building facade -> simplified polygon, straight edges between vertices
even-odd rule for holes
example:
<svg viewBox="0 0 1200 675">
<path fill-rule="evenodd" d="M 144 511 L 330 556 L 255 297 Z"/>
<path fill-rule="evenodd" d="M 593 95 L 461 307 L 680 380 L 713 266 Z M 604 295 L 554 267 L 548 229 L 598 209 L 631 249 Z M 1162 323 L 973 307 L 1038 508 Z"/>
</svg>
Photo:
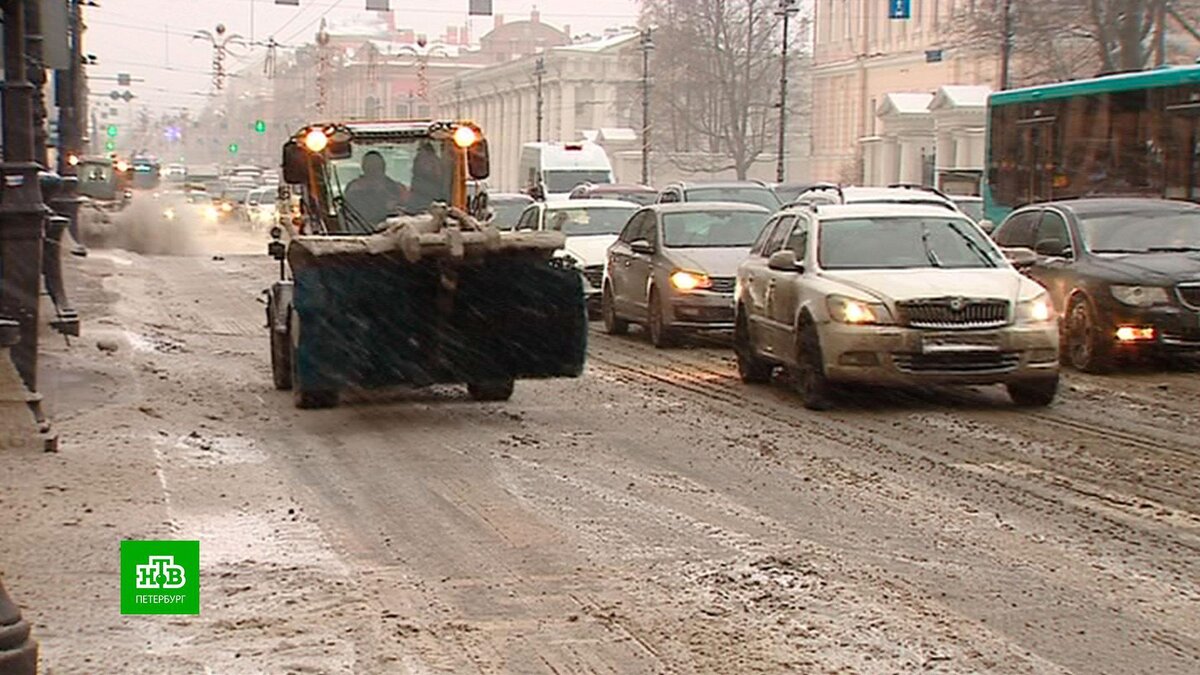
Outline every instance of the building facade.
<svg viewBox="0 0 1200 675">
<path fill-rule="evenodd" d="M 864 140 L 869 148 L 883 132 L 880 111 L 891 93 L 922 94 L 930 98 L 942 85 L 974 85 L 993 86 L 999 75 L 998 59 L 979 54 L 958 44 L 955 20 L 973 0 L 911 0 L 911 19 L 888 19 L 888 3 L 877 0 L 816 0 L 812 87 L 812 141 L 811 176 L 816 179 L 856 183 L 867 179 Z M 927 135 L 926 153 L 932 154 L 936 149 L 935 137 Z M 912 169 L 905 167 L 905 175 L 913 178 Z M 889 111 L 903 115 L 911 111 Z"/>
</svg>

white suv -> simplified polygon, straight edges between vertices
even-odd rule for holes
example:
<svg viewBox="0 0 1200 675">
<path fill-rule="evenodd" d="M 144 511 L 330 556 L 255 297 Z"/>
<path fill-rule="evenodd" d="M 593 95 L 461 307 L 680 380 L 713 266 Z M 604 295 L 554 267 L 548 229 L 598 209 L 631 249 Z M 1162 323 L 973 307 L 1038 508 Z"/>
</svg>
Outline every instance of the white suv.
<svg viewBox="0 0 1200 675">
<path fill-rule="evenodd" d="M 1049 405 L 1056 395 L 1059 373 L 1058 319 L 1045 288 L 1019 273 L 989 239 L 968 217 L 942 206 L 864 204 L 797 206 L 781 211 L 770 220 L 738 272 L 735 295 L 735 345 L 741 377 L 748 382 L 766 382 L 777 365 L 790 369 L 807 408 L 827 409 L 832 387 L 840 382 L 879 385 L 940 384 L 1005 384 L 1012 399 L 1020 405 Z"/>
</svg>

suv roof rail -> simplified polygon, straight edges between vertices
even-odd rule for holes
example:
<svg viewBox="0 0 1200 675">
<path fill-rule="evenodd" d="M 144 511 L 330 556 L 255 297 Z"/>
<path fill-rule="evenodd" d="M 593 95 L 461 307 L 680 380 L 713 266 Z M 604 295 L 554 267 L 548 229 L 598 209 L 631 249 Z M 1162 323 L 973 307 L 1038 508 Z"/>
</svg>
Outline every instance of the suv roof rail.
<svg viewBox="0 0 1200 675">
<path fill-rule="evenodd" d="M 908 183 L 895 183 L 888 186 L 889 188 L 896 189 L 902 189 L 915 190 L 927 192 L 934 194 L 948 200 L 951 198 L 937 188 L 920 184 Z"/>
<path fill-rule="evenodd" d="M 834 183 L 817 183 L 810 186 L 795 199 L 791 204 L 799 204 L 805 202 L 804 196 L 811 192 L 832 192 L 836 193 L 838 199 L 838 203 L 845 204 L 845 196 L 841 186 Z"/>
</svg>

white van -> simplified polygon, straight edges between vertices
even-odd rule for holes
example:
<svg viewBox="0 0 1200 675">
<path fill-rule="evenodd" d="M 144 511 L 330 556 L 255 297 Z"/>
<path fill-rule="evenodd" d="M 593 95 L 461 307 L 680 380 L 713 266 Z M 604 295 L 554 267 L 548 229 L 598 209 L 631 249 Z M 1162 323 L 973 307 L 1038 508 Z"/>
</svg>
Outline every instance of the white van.
<svg viewBox="0 0 1200 675">
<path fill-rule="evenodd" d="M 583 183 L 602 184 L 613 184 L 615 180 L 611 163 L 603 148 L 589 140 L 568 143 L 554 142 L 531 142 L 523 145 L 520 157 L 518 179 L 525 192 L 541 184 L 547 200 L 567 199 L 572 189 Z"/>
</svg>

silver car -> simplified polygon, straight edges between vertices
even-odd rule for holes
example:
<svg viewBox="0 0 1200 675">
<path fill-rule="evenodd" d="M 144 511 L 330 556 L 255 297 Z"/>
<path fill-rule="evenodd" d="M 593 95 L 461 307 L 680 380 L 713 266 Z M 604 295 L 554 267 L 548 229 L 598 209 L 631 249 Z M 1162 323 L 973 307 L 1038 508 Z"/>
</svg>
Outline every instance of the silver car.
<svg viewBox="0 0 1200 675">
<path fill-rule="evenodd" d="M 652 343 L 659 348 L 670 346 L 681 332 L 700 330 L 727 330 L 733 327 L 733 293 L 737 266 L 744 260 L 770 214 L 767 208 L 743 203 L 697 202 L 652 205 L 639 210 L 629 221 L 615 242 L 608 248 L 601 300 L 601 310 L 606 331 L 611 334 L 624 334 L 631 322 L 646 325 Z"/>
</svg>

